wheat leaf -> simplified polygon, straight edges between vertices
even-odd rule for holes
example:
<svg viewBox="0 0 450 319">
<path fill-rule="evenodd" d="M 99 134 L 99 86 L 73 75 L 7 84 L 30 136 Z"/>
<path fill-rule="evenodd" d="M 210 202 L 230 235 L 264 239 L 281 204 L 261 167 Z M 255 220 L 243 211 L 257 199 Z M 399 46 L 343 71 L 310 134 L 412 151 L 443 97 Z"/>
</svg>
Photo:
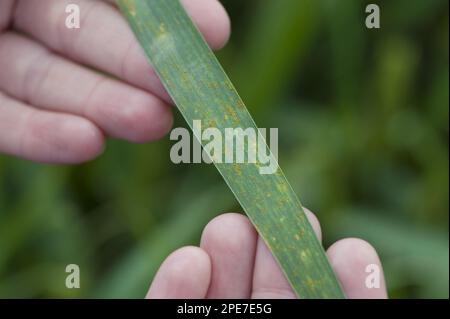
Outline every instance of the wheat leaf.
<svg viewBox="0 0 450 319">
<path fill-rule="evenodd" d="M 178 0 L 118 0 L 119 6 L 126 16 L 147 56 L 173 100 L 192 129 L 193 120 L 199 120 L 211 127 L 216 127 L 222 131 L 226 128 L 252 128 L 258 132 L 254 122 L 232 84 L 212 52 L 180 4 Z M 343 298 L 344 296 L 326 257 L 322 247 L 306 217 L 299 200 L 279 167 L 274 174 L 260 174 L 261 162 L 228 164 L 215 162 L 217 168 L 259 233 L 269 247 L 298 297 L 305 298 Z M 257 147 L 248 142 L 247 147 Z"/>
</svg>

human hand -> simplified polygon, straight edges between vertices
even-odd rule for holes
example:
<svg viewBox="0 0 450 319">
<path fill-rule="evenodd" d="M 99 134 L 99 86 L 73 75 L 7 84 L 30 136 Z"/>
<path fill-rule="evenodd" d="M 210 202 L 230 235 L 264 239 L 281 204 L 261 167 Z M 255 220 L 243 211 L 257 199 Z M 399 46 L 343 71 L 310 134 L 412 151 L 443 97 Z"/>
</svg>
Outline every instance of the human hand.
<svg viewBox="0 0 450 319">
<path fill-rule="evenodd" d="M 36 161 L 51 163 L 79 163 L 94 158 L 102 152 L 105 136 L 136 142 L 145 142 L 157 139 L 166 134 L 173 124 L 169 97 L 155 73 L 149 65 L 131 30 L 111 0 L 0 0 L 0 152 Z M 181 0 L 183 4 L 211 47 L 217 49 L 224 45 L 228 38 L 230 29 L 228 15 L 217 0 Z M 81 13 L 81 29 L 68 29 L 65 25 L 66 14 L 65 9 L 69 3 L 79 5 Z"/>
<path fill-rule="evenodd" d="M 261 299 L 295 298 L 295 295 L 272 255 L 249 221 L 244 215 L 230 213 L 214 218 L 205 228 L 202 235 L 200 247 L 184 247 L 173 252 L 162 264 L 155 277 L 146 298 L 200 299 L 205 298 Z M 387 296 L 381 264 L 375 249 L 365 241 L 353 238 L 347 238 L 334 243 L 326 252 L 331 265 L 345 293 L 348 298 L 387 298 Z M 372 264 L 379 266 L 380 272 L 380 288 L 367 288 L 366 283 L 366 267 Z M 313 214 L 306 210 L 307 215 L 320 241 L 321 239 L 321 230 L 319 222 Z"/>
</svg>

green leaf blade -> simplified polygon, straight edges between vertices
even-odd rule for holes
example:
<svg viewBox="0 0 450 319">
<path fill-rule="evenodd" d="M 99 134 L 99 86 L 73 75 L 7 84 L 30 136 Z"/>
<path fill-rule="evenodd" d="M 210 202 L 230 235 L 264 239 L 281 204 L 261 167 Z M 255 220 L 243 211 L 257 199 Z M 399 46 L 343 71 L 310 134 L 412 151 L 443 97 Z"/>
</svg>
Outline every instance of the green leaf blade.
<svg viewBox="0 0 450 319">
<path fill-rule="evenodd" d="M 199 120 L 211 127 L 216 127 L 220 130 L 236 127 L 258 129 L 231 82 L 212 52 L 180 4 L 177 0 L 119 0 L 119 4 L 129 21 L 147 56 L 176 105 L 192 129 L 193 120 Z M 260 164 L 242 163 L 229 164 L 214 163 L 246 213 L 272 252 L 298 297 L 305 298 L 345 298 L 321 245 L 306 217 L 299 200 L 279 167 L 275 174 L 260 175 Z"/>
</svg>

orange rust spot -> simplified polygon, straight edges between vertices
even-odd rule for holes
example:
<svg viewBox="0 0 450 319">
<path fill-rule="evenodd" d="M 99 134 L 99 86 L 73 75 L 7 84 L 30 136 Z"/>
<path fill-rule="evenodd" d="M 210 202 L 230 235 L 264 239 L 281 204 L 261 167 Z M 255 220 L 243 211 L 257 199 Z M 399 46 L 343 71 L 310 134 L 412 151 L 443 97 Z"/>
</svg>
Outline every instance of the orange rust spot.
<svg viewBox="0 0 450 319">
<path fill-rule="evenodd" d="M 241 168 L 239 164 L 235 164 L 234 166 L 234 170 L 240 177 L 242 174 Z"/>
<path fill-rule="evenodd" d="M 219 85 L 215 82 L 211 82 L 207 84 L 209 88 L 214 89 L 218 89 L 219 87 Z"/>
<path fill-rule="evenodd" d="M 226 107 L 226 115 L 228 115 L 232 118 L 235 123 L 239 123 L 239 119 L 237 114 L 232 106 L 228 105 Z"/>
</svg>

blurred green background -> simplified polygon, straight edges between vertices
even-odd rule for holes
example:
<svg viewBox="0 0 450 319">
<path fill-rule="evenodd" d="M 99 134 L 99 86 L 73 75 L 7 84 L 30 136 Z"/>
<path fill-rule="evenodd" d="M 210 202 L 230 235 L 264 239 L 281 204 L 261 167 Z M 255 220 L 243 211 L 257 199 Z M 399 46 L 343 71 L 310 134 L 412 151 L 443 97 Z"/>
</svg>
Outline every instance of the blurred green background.
<svg viewBox="0 0 450 319">
<path fill-rule="evenodd" d="M 383 261 L 390 298 L 448 298 L 449 274 L 448 219 L 449 201 L 448 141 L 449 135 L 449 35 L 448 0 L 397 0 L 393 1 L 327 0 L 221 0 L 231 16 L 233 28 L 231 40 L 218 56 L 260 127 L 278 127 L 280 138 L 280 164 L 304 204 L 318 215 L 322 223 L 325 246 L 340 238 L 354 236 L 366 239 L 376 247 Z M 95 161 L 76 167 L 59 167 L 35 164 L 0 155 L 0 297 L 142 297 L 161 261 L 174 249 L 184 245 L 198 243 L 200 231 L 211 218 L 223 212 L 240 210 L 237 203 L 212 165 L 173 165 L 169 158 L 170 140 L 166 139 L 149 145 L 135 145 L 109 140 L 106 153 Z M 376 2 L 381 8 L 381 30 L 365 28 L 365 5 Z M 65 267 L 72 262 L 81 266 L 81 289 L 67 289 Z M 186 126 L 177 113 L 175 126 Z"/>
</svg>

